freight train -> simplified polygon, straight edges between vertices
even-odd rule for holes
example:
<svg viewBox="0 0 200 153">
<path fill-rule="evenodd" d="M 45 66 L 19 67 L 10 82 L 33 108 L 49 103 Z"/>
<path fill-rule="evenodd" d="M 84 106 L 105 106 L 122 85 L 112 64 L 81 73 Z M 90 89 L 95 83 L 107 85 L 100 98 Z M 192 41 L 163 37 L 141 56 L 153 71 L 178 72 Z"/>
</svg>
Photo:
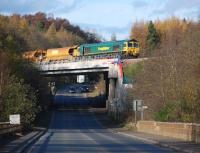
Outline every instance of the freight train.
<svg viewBox="0 0 200 153">
<path fill-rule="evenodd" d="M 23 58 L 24 58 L 30 61 L 34 62 L 38 62 L 43 60 L 47 53 L 47 51 L 43 50 L 36 50 L 34 51 L 30 51 L 23 53 Z"/>
<path fill-rule="evenodd" d="M 111 58 L 120 56 L 120 57 L 124 58 L 129 57 L 133 58 L 137 58 L 139 55 L 140 50 L 139 49 L 139 43 L 136 39 L 133 39 L 129 40 L 113 41 L 88 44 L 83 44 L 79 46 L 74 46 L 62 48 L 59 48 L 49 49 L 45 51 L 43 50 L 39 50 L 28 52 L 23 53 L 23 57 L 31 61 L 36 62 L 43 61 L 47 61 L 70 60 L 88 58 L 88 59 L 97 58 Z"/>
</svg>

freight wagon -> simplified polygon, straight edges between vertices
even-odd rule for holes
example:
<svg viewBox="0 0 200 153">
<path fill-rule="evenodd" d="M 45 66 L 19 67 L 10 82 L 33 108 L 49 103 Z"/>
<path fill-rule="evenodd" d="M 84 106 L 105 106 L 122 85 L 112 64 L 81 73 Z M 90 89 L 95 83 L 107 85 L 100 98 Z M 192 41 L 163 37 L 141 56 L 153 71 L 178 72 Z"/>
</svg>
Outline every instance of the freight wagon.
<svg viewBox="0 0 200 153">
<path fill-rule="evenodd" d="M 30 51 L 26 52 L 23 54 L 23 58 L 27 59 L 28 60 L 33 62 L 37 62 L 41 61 L 45 59 L 46 53 L 48 51 L 42 50 L 36 50 L 34 51 Z"/>
<path fill-rule="evenodd" d="M 48 49 L 44 61 L 49 61 L 64 60 L 69 60 L 74 56 L 79 56 L 79 52 L 77 51 L 77 47 L 79 46 L 71 46 L 73 47 L 58 48 Z"/>
</svg>

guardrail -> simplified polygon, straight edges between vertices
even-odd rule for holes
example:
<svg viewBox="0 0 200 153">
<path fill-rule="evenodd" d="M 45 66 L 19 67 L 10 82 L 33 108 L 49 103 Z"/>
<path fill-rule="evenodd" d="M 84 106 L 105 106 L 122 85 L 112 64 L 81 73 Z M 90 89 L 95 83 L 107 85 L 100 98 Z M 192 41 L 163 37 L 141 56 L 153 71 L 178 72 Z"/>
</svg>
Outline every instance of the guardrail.
<svg viewBox="0 0 200 153">
<path fill-rule="evenodd" d="M 19 131 L 23 128 L 22 127 L 21 125 L 12 125 L 8 122 L 2 122 L 4 123 L 0 123 L 0 135 L 10 133 L 17 131 Z"/>
</svg>

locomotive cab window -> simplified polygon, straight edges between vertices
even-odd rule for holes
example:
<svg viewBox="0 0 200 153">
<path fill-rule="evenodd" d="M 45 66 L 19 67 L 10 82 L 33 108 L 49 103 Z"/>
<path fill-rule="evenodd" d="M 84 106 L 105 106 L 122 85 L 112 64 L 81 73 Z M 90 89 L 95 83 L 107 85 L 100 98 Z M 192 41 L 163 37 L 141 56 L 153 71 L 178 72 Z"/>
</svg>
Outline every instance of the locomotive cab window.
<svg viewBox="0 0 200 153">
<path fill-rule="evenodd" d="M 137 48 L 139 47 L 139 44 L 138 43 L 134 43 L 134 47 Z"/>
<path fill-rule="evenodd" d="M 133 42 L 128 42 L 128 47 L 133 47 Z"/>
<path fill-rule="evenodd" d="M 69 55 L 73 56 L 74 51 L 75 50 L 71 48 L 70 50 L 69 48 Z"/>
</svg>

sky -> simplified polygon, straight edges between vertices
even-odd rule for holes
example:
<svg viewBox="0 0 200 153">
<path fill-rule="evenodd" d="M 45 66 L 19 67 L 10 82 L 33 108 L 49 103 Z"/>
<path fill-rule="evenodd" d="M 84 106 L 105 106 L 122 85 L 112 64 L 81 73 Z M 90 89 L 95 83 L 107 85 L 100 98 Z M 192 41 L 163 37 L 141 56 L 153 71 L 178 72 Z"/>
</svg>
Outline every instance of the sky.
<svg viewBox="0 0 200 153">
<path fill-rule="evenodd" d="M 10 15 L 14 13 L 23 14 L 33 14 L 40 11 L 48 14 L 52 14 L 56 17 L 60 17 L 68 19 L 71 23 L 75 25 L 79 25 L 83 29 L 92 32 L 96 32 L 105 39 L 109 40 L 112 34 L 115 33 L 117 39 L 127 39 L 130 34 L 131 27 L 135 21 L 139 21 L 142 20 L 147 21 L 159 19 L 161 20 L 173 16 L 175 16 L 192 20 L 197 20 L 200 15 L 200 0 L 0 0 L 0 13 L 6 15 Z"/>
</svg>

